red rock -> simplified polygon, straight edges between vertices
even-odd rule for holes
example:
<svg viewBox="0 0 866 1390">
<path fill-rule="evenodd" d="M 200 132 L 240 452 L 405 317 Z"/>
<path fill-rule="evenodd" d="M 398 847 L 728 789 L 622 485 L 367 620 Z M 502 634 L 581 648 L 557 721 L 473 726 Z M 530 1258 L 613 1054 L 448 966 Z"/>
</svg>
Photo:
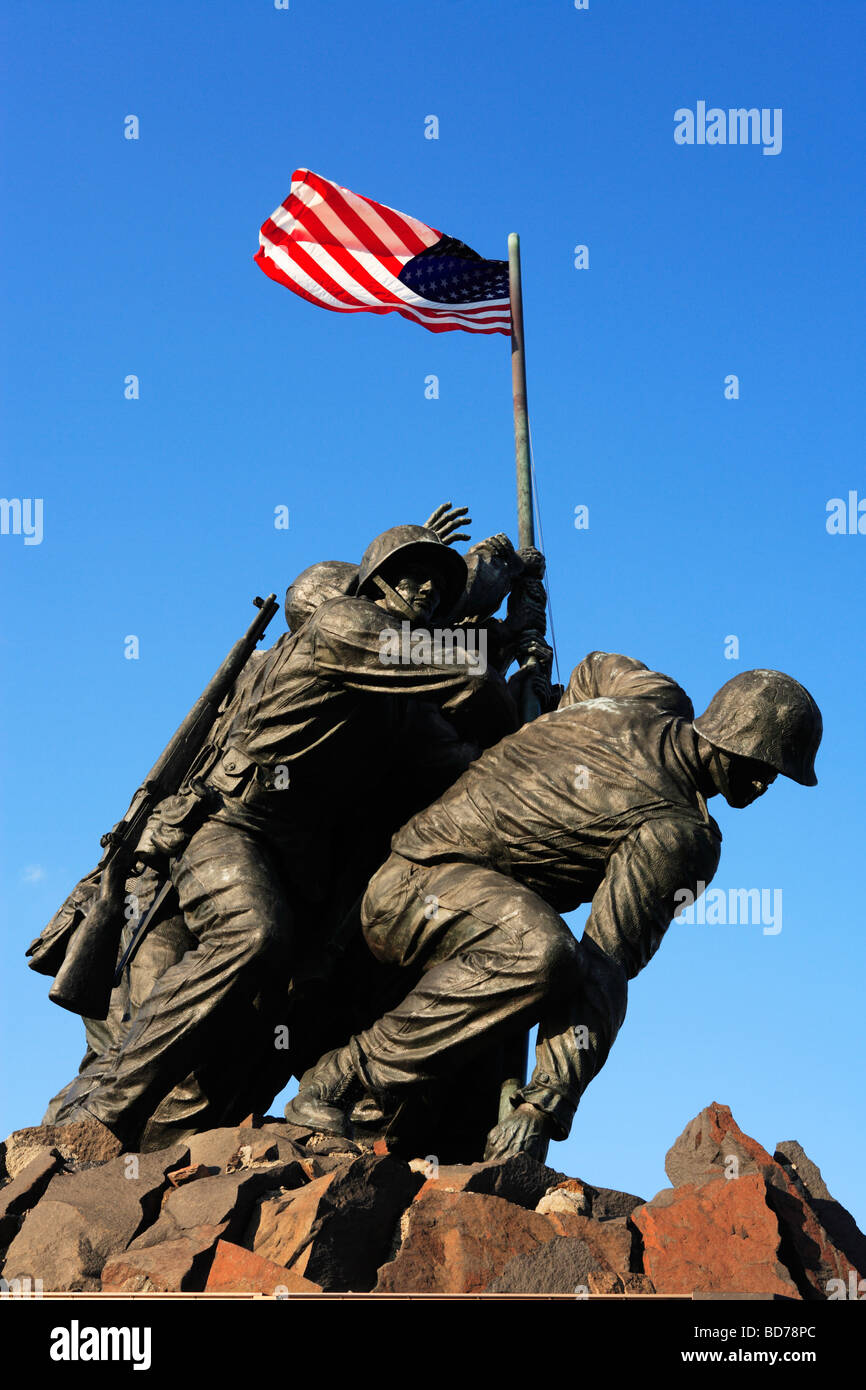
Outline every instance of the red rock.
<svg viewBox="0 0 866 1390">
<path fill-rule="evenodd" d="M 780 1255 L 781 1240 L 778 1222 L 767 1202 L 765 1182 L 759 1173 L 752 1173 L 730 1181 L 720 1178 L 699 1186 L 688 1184 L 664 1191 L 630 1216 L 642 1236 L 644 1269 L 658 1293 L 690 1295 L 697 1291 L 779 1294 L 791 1299 L 801 1297 Z"/>
<path fill-rule="evenodd" d="M 206 1292 L 256 1292 L 272 1296 L 276 1290 L 285 1290 L 289 1293 L 312 1293 L 321 1292 L 321 1286 L 276 1263 L 242 1247 L 220 1239 L 217 1245 L 216 1252 L 206 1286 Z"/>
<path fill-rule="evenodd" d="M 549 1219 L 497 1197 L 470 1192 L 429 1189 L 412 1203 L 401 1222 L 402 1242 L 395 1258 L 380 1269 L 376 1291 L 465 1293 L 484 1290 L 501 1274 L 510 1260 L 554 1239 L 557 1234 Z"/>
<path fill-rule="evenodd" d="M 851 1273 L 858 1273 L 849 1256 L 850 1241 L 844 1240 L 841 1249 L 822 1223 L 818 1205 L 790 1167 L 778 1162 L 755 1140 L 743 1132 L 735 1122 L 728 1107 L 713 1103 L 692 1121 L 668 1153 L 665 1164 L 668 1175 L 676 1185 L 681 1181 L 700 1184 L 725 1173 L 740 1174 L 729 1179 L 733 1184 L 750 1175 L 760 1175 L 765 1185 L 767 1202 L 777 1218 L 782 1237 L 781 1257 L 797 1287 L 802 1298 L 827 1299 L 830 1281 L 840 1279 L 846 1284 Z M 736 1166 L 728 1162 L 732 1156 L 738 1160 Z M 830 1222 L 838 1232 L 838 1223 Z"/>
<path fill-rule="evenodd" d="M 177 1187 L 167 1194 L 159 1218 L 128 1245 L 122 1258 L 107 1265 L 103 1277 L 112 1281 L 112 1288 L 137 1289 L 158 1288 L 167 1291 L 198 1291 L 204 1288 L 219 1239 L 237 1240 L 245 1228 L 254 1204 L 264 1193 L 295 1181 L 305 1182 L 306 1178 L 295 1159 L 288 1163 L 271 1163 L 229 1174 L 217 1173 Z"/>
<path fill-rule="evenodd" d="M 201 1290 L 222 1228 L 202 1226 L 188 1230 L 172 1239 L 148 1248 L 132 1248 L 109 1259 L 102 1271 L 102 1292 L 177 1292 Z"/>
</svg>

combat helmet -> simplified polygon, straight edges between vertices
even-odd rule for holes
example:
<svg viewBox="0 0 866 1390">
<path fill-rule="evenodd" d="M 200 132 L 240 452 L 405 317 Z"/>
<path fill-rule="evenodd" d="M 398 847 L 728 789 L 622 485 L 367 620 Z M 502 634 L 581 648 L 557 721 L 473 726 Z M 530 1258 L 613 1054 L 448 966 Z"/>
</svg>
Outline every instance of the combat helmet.
<svg viewBox="0 0 866 1390">
<path fill-rule="evenodd" d="M 438 581 L 440 592 L 439 612 L 446 614 L 452 610 L 467 584 L 468 572 L 464 558 L 443 542 L 434 531 L 419 525 L 405 524 L 390 528 L 374 539 L 367 548 L 360 563 L 357 590 L 358 595 L 376 596 L 378 591 L 372 580 L 398 555 L 404 560 L 425 566 Z"/>
<path fill-rule="evenodd" d="M 702 715 L 694 721 L 694 728 L 709 742 L 723 751 L 762 762 L 804 786 L 817 785 L 814 763 L 823 732 L 822 718 L 816 702 L 800 683 L 782 672 L 766 669 L 755 669 L 736 675 L 717 692 Z"/>
<path fill-rule="evenodd" d="M 285 614 L 289 631 L 295 633 L 321 604 L 330 599 L 349 595 L 355 592 L 358 576 L 358 565 L 340 561 L 326 561 L 311 565 L 298 575 L 286 591 L 285 604 Z"/>
</svg>

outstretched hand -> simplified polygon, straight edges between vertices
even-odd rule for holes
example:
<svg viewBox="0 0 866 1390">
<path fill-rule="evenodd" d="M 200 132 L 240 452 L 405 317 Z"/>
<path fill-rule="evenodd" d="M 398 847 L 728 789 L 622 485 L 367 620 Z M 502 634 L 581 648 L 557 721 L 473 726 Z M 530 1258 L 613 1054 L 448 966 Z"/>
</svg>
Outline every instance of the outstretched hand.
<svg viewBox="0 0 866 1390">
<path fill-rule="evenodd" d="M 442 542 L 449 545 L 462 541 L 469 541 L 472 537 L 467 533 L 460 532 L 459 528 L 464 525 L 471 525 L 472 519 L 468 514 L 468 507 L 452 508 L 451 501 L 439 505 L 427 520 L 423 523 L 424 527 L 434 531 Z"/>
</svg>

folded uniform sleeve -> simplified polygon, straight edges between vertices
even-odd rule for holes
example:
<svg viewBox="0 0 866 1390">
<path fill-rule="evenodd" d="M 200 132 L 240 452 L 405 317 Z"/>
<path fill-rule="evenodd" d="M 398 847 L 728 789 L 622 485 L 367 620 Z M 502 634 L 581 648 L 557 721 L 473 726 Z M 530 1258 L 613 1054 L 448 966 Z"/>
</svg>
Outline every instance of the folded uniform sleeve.
<svg viewBox="0 0 866 1390">
<path fill-rule="evenodd" d="M 624 970 L 629 979 L 634 978 L 653 956 L 679 907 L 693 899 L 713 878 L 720 858 L 720 837 L 712 824 L 686 816 L 672 815 L 645 820 L 621 841 L 609 859 L 604 879 L 592 899 L 591 911 L 584 933 Z"/>
<path fill-rule="evenodd" d="M 348 688 L 371 693 L 423 695 L 455 709 L 472 699 L 485 683 L 488 673 L 475 656 L 455 643 L 448 648 L 447 659 L 433 659 L 430 645 L 424 646 L 425 633 L 416 629 L 405 633 L 405 625 L 368 600 L 343 597 L 324 604 L 309 621 L 313 665 L 318 674 L 334 679 Z"/>
<path fill-rule="evenodd" d="M 572 672 L 559 706 L 563 708 L 585 701 L 603 698 L 645 698 L 683 718 L 694 719 L 694 709 L 690 698 L 671 677 L 651 670 L 637 659 L 620 654 L 595 651 L 589 654 Z"/>
</svg>

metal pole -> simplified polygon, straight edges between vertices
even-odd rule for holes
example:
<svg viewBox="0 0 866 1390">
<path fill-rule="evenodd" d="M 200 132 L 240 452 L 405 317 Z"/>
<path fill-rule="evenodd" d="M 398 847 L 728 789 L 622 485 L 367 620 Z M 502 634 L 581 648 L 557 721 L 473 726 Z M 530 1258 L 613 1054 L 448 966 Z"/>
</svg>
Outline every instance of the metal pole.
<svg viewBox="0 0 866 1390">
<path fill-rule="evenodd" d="M 529 435 L 519 234 L 510 233 L 508 239 L 509 281 L 512 332 L 511 336 L 512 386 L 514 424 L 519 548 L 535 545 Z M 524 1032 L 506 1041 L 503 1046 L 505 1075 L 500 1092 L 499 1121 L 503 1122 L 513 1113 L 512 1098 L 517 1090 L 525 1084 L 528 1067 L 529 1033 Z M 523 722 L 528 722 L 538 715 L 540 707 L 536 698 L 530 695 L 521 711 Z"/>
<path fill-rule="evenodd" d="M 520 251 L 520 241 L 518 233 L 510 233 L 508 239 L 510 299 L 512 328 L 512 382 L 516 469 L 519 547 L 535 545 L 533 514 L 525 358 Z"/>
</svg>

